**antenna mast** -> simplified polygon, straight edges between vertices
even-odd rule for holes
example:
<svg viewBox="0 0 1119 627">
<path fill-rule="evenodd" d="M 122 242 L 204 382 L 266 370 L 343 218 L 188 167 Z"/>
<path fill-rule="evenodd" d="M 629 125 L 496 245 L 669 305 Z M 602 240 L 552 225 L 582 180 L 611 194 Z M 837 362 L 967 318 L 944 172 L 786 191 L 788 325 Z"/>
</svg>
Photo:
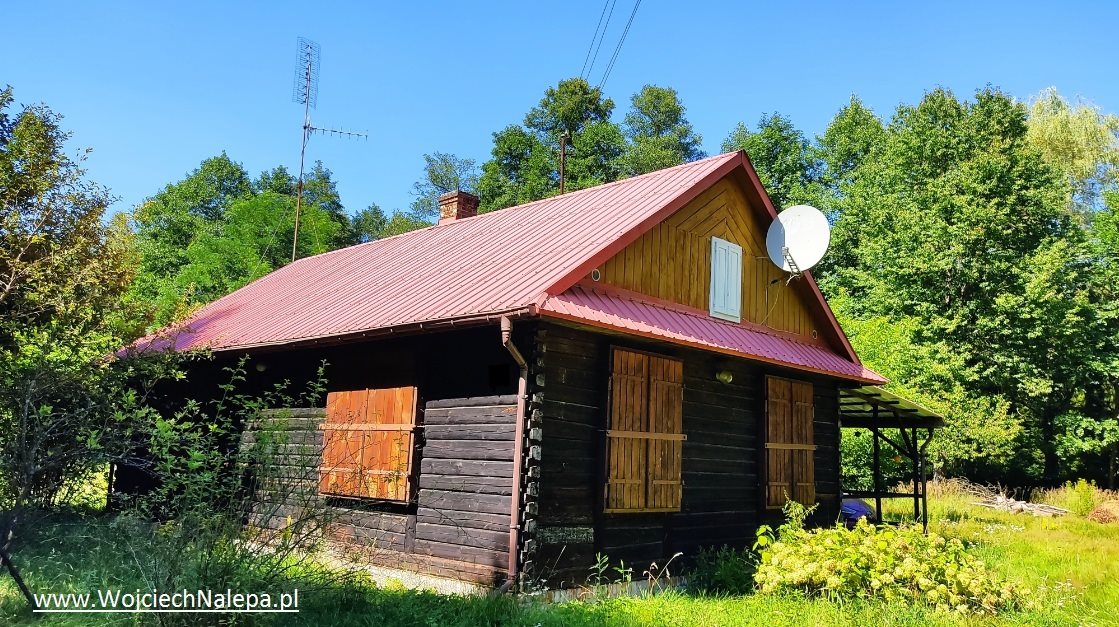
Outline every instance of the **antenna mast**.
<svg viewBox="0 0 1119 627">
<path fill-rule="evenodd" d="M 321 52 L 320 44 L 300 36 L 297 41 L 297 60 L 292 101 L 304 105 L 304 118 L 302 128 L 302 137 L 299 176 L 297 184 L 297 192 L 292 249 L 292 261 L 296 261 L 302 199 L 304 183 L 305 153 L 309 137 L 313 132 L 348 137 L 367 139 L 367 134 L 336 129 L 321 128 L 313 126 L 309 111 L 317 106 L 318 80 Z"/>
</svg>

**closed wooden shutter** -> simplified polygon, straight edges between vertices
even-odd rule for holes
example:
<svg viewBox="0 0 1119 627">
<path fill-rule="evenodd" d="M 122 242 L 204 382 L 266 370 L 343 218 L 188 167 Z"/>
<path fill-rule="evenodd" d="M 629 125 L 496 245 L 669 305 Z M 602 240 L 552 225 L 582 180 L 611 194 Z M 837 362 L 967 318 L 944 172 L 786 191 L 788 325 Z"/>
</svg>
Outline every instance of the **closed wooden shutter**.
<svg viewBox="0 0 1119 627">
<path fill-rule="evenodd" d="M 649 356 L 649 418 L 648 461 L 647 508 L 657 510 L 679 511 L 681 505 L 682 487 L 681 477 L 683 436 L 682 421 L 683 383 L 682 378 L 682 362 L 671 359 Z"/>
<path fill-rule="evenodd" d="M 678 360 L 632 351 L 614 349 L 612 356 L 611 392 L 607 437 L 607 481 L 605 499 L 605 511 L 612 512 L 680 511 L 682 490 L 681 473 L 683 432 L 682 427 L 682 402 L 683 396 L 682 363 Z"/>
<path fill-rule="evenodd" d="M 710 287 L 710 314 L 715 317 L 737 322 L 741 321 L 743 259 L 741 246 L 712 236 Z"/>
<path fill-rule="evenodd" d="M 392 388 L 333 392 L 327 396 L 327 419 L 321 427 L 324 434 L 323 458 L 320 468 L 320 493 L 357 498 L 410 501 L 414 490 L 412 463 L 416 422 L 417 393 L 415 387 Z"/>
<path fill-rule="evenodd" d="M 815 502 L 814 456 L 815 450 L 813 430 L 814 409 L 812 383 L 767 376 L 766 419 L 766 508 L 781 508 L 789 498 L 807 506 Z"/>
</svg>

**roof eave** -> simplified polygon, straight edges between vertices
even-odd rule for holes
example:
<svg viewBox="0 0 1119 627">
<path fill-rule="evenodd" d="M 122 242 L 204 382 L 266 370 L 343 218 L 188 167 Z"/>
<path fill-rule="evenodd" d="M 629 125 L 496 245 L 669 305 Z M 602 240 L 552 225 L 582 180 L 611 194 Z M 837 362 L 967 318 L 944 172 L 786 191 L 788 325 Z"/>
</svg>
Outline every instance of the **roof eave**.
<svg viewBox="0 0 1119 627">
<path fill-rule="evenodd" d="M 541 310 L 538 314 L 543 318 L 551 318 L 581 325 L 603 329 L 625 335 L 629 335 L 677 345 L 703 351 L 716 353 L 804 372 L 830 377 L 835 379 L 867 385 L 880 385 L 886 383 L 886 379 L 875 379 L 787 362 L 777 359 L 691 341 L 661 335 L 636 329 L 624 328 L 598 321 L 553 311 Z"/>
<path fill-rule="evenodd" d="M 221 346 L 208 346 L 213 353 L 229 353 L 247 351 L 272 351 L 336 345 L 369 339 L 383 339 L 388 336 L 406 336 L 438 331 L 447 331 L 455 328 L 472 327 L 498 323 L 502 317 L 519 319 L 537 316 L 539 312 L 537 305 L 532 304 L 524 306 L 478 314 L 458 316 L 440 319 L 420 321 L 350 332 L 302 338 Z"/>
</svg>

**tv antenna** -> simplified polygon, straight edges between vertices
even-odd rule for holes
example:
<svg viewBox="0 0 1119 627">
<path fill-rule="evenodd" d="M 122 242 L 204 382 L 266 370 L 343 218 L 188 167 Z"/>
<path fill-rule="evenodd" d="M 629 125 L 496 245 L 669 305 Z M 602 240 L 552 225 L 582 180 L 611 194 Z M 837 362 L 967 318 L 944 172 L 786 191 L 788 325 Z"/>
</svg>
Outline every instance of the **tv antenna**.
<svg viewBox="0 0 1119 627">
<path fill-rule="evenodd" d="M 770 225 L 766 238 L 767 253 L 772 263 L 790 274 L 789 280 L 800 277 L 803 273 L 816 265 L 824 257 L 830 242 L 830 226 L 825 216 L 816 208 L 806 205 L 797 205 L 783 210 Z"/>
<path fill-rule="evenodd" d="M 305 154 L 309 136 L 315 132 L 330 136 L 367 139 L 367 133 L 318 127 L 311 123 L 310 110 L 317 107 L 318 81 L 321 51 L 319 44 L 304 37 L 297 37 L 297 60 L 293 88 L 293 101 L 304 106 L 304 120 L 302 128 L 302 139 L 299 176 L 297 186 L 297 194 L 292 249 L 292 261 L 296 261 L 296 256 L 304 180 Z"/>
</svg>

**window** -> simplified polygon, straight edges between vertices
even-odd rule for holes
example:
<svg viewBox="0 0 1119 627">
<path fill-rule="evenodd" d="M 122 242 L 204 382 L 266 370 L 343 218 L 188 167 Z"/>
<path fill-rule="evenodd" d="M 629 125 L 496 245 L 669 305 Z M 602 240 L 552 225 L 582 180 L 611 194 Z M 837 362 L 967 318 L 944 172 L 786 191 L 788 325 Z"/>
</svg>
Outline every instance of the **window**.
<svg viewBox="0 0 1119 627">
<path fill-rule="evenodd" d="M 680 510 L 682 486 L 681 475 L 682 442 L 687 438 L 682 431 L 682 404 L 683 400 L 682 361 L 641 352 L 613 349 L 609 417 L 607 433 L 607 479 L 604 510 L 609 513 L 632 512 L 671 512 Z"/>
<path fill-rule="evenodd" d="M 710 304 L 710 314 L 715 317 L 736 322 L 741 322 L 742 282 L 743 260 L 741 246 L 712 236 L 711 259 Z"/>
<path fill-rule="evenodd" d="M 765 454 L 767 475 L 766 507 L 770 509 L 780 508 L 790 499 L 810 506 L 815 500 L 813 418 L 813 387 L 811 383 L 767 376 Z"/>
<path fill-rule="evenodd" d="M 331 392 L 327 398 L 326 421 L 320 426 L 325 436 L 320 473 L 320 493 L 335 496 L 403 501 L 409 501 L 415 489 L 412 467 L 414 436 L 416 429 L 416 413 L 417 396 L 415 387 L 394 388 Z"/>
</svg>

